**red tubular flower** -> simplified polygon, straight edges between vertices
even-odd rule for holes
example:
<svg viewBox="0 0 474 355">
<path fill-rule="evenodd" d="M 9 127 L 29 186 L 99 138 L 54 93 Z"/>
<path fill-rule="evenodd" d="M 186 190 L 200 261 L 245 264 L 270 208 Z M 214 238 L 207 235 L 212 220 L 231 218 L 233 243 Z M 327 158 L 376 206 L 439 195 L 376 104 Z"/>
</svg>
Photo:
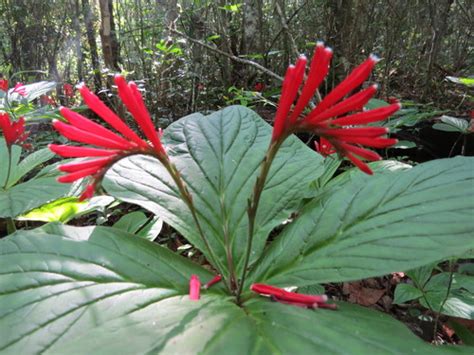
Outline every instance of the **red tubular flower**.
<svg viewBox="0 0 474 355">
<path fill-rule="evenodd" d="M 11 121 L 9 115 L 6 113 L 0 113 L 0 127 L 2 130 L 7 146 L 10 146 L 14 144 L 21 144 L 27 139 L 28 135 L 25 131 L 25 121 L 23 117 L 20 117 L 18 121 L 14 122 Z"/>
<path fill-rule="evenodd" d="M 82 200 L 93 196 L 95 190 L 108 167 L 118 160 L 128 155 L 141 153 L 154 155 L 159 159 L 167 159 L 166 152 L 160 141 L 160 131 L 156 131 L 139 92 L 133 82 L 127 83 L 123 77 L 117 75 L 115 79 L 119 90 L 119 95 L 122 99 L 146 137 L 151 140 L 151 144 L 142 139 L 132 130 L 94 94 L 84 84 L 78 89 L 88 107 L 117 131 L 116 133 L 65 107 L 60 108 L 60 112 L 67 122 L 53 121 L 54 128 L 70 140 L 95 146 L 90 147 L 49 144 L 50 150 L 63 157 L 72 158 L 94 158 L 61 165 L 58 169 L 69 174 L 59 177 L 58 182 L 70 183 L 90 175 L 92 179 L 81 196 Z"/>
<path fill-rule="evenodd" d="M 96 184 L 94 182 L 89 184 L 88 184 L 85 189 L 81 195 L 79 199 L 79 201 L 81 201 L 92 198 L 95 192 L 96 188 Z"/>
<path fill-rule="evenodd" d="M 26 89 L 24 85 L 21 83 L 17 83 L 13 89 L 12 93 L 16 93 L 21 96 L 26 97 L 27 95 Z"/>
<path fill-rule="evenodd" d="M 0 79 L 0 90 L 6 92 L 8 89 L 8 80 L 4 79 Z"/>
<path fill-rule="evenodd" d="M 311 63 L 309 73 L 303 84 L 306 62 L 306 57 L 300 57 L 295 66 L 289 66 L 284 79 L 279 105 L 276 113 L 272 138 L 273 142 L 284 140 L 289 134 L 300 131 L 309 131 L 321 137 L 321 147 L 323 143 L 329 148 L 323 150 L 316 144 L 317 149 L 324 155 L 336 152 L 352 161 L 357 167 L 368 174 L 372 173 L 369 167 L 360 158 L 372 161 L 379 160 L 380 155 L 361 147 L 385 148 L 395 144 L 398 140 L 383 138 L 389 131 L 381 127 L 353 127 L 386 119 L 400 108 L 400 104 L 396 102 L 386 107 L 360 112 L 376 92 L 378 86 L 372 85 L 344 99 L 344 97 L 360 86 L 367 79 L 378 60 L 376 56 L 371 56 L 356 68 L 313 109 L 307 115 L 302 116 L 303 111 L 328 73 L 332 50 L 326 47 L 322 43 L 318 43 Z M 295 104 L 299 89 L 301 93 Z"/>
<path fill-rule="evenodd" d="M 199 277 L 196 275 L 192 275 L 190 279 L 189 288 L 189 296 L 190 300 L 196 301 L 200 299 L 200 293 L 201 283 Z"/>
<path fill-rule="evenodd" d="M 222 280 L 222 276 L 220 275 L 216 275 L 208 282 L 203 286 L 204 289 L 208 289 L 209 288 L 215 284 L 221 281 Z"/>
<path fill-rule="evenodd" d="M 269 285 L 256 283 L 251 285 L 251 290 L 261 295 L 265 296 L 270 297 L 274 300 L 282 303 L 289 304 L 302 307 L 313 308 L 325 308 L 336 309 L 336 304 L 328 304 L 326 303 L 328 299 L 326 295 L 309 295 L 290 292 L 280 288 Z"/>
</svg>

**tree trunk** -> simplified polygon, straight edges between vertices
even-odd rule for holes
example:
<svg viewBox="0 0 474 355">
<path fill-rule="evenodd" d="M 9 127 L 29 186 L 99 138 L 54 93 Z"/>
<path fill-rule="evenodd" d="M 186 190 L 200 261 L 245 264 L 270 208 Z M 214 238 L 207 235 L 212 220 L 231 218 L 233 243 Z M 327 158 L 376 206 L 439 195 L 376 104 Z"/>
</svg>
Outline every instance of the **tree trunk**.
<svg viewBox="0 0 474 355">
<path fill-rule="evenodd" d="M 447 1 L 443 4 L 429 2 L 430 15 L 432 31 L 432 35 L 428 57 L 428 61 L 425 81 L 424 96 L 428 94 L 431 88 L 433 73 L 433 66 L 438 56 L 443 39 L 448 27 L 448 21 L 453 0 L 445 0 Z"/>
<path fill-rule="evenodd" d="M 84 15 L 84 20 L 86 29 L 86 33 L 88 42 L 90 48 L 90 52 L 92 67 L 94 74 L 94 79 L 95 89 L 98 90 L 102 87 L 101 79 L 101 75 L 100 70 L 98 53 L 93 22 L 93 16 L 89 2 L 89 0 L 82 0 L 82 7 Z"/>
<path fill-rule="evenodd" d="M 116 35 L 115 28 L 113 13 L 113 4 L 111 0 L 99 0 L 101 18 L 100 35 L 102 44 L 102 48 L 105 66 L 109 69 L 116 72 L 121 70 L 119 63 L 119 46 Z"/>
<path fill-rule="evenodd" d="M 243 13 L 243 25 L 242 31 L 241 54 L 248 54 L 257 52 L 258 45 L 257 41 L 259 40 L 257 30 L 257 26 L 259 15 L 257 10 L 258 2 L 257 0 L 244 0 Z"/>
<path fill-rule="evenodd" d="M 75 47 L 77 59 L 77 74 L 79 82 L 83 82 L 83 58 L 81 38 L 81 28 L 79 22 L 80 15 L 81 13 L 80 9 L 79 0 L 75 0 L 74 5 L 75 15 L 73 18 L 73 25 L 75 33 Z"/>
</svg>

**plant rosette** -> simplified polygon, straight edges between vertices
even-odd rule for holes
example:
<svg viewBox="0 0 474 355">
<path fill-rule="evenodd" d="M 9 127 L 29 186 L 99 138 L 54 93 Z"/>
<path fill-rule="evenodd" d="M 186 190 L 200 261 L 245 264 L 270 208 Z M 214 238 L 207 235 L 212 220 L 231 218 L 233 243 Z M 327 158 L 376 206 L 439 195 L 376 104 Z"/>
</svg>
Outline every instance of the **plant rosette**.
<svg viewBox="0 0 474 355">
<path fill-rule="evenodd" d="M 79 89 L 87 105 L 111 126 L 116 133 L 66 109 L 60 109 L 67 122 L 53 124 L 65 137 L 88 146 L 53 145 L 51 149 L 62 156 L 83 160 L 62 165 L 62 182 L 89 179 L 82 198 L 88 198 L 101 188 L 118 199 L 138 205 L 156 214 L 203 253 L 212 271 L 157 244 L 117 228 L 103 227 L 72 227 L 53 223 L 31 231 L 19 231 L 0 241 L 0 350 L 4 353 L 104 353 L 272 353 L 295 354 L 320 353 L 463 353 L 473 349 L 457 346 L 434 347 L 422 341 L 392 317 L 352 304 L 331 301 L 324 295 L 310 295 L 287 291 L 321 283 L 349 281 L 415 268 L 474 249 L 472 209 L 472 158 L 461 157 L 434 161 L 408 169 L 388 170 L 370 177 L 373 165 L 362 160 L 380 160 L 379 154 L 366 148 L 385 148 L 395 143 L 385 128 L 363 125 L 381 121 L 400 108 L 398 104 L 362 112 L 364 105 L 376 93 L 373 85 L 344 98 L 364 83 L 378 59 L 371 57 L 359 66 L 312 110 L 305 109 L 326 75 L 333 51 L 318 43 L 305 80 L 306 58 L 302 57 L 287 72 L 273 128 L 251 110 L 235 105 L 209 115 L 193 114 L 176 121 L 162 132 L 156 131 L 136 85 L 116 76 L 119 95 L 146 139 L 141 138 L 84 86 Z M 360 170 L 316 189 L 314 182 L 325 173 L 323 157 L 303 144 L 293 133 L 308 131 L 319 136 L 339 157 L 348 159 Z M 270 240 L 269 235 L 277 226 L 281 232 Z"/>
</svg>

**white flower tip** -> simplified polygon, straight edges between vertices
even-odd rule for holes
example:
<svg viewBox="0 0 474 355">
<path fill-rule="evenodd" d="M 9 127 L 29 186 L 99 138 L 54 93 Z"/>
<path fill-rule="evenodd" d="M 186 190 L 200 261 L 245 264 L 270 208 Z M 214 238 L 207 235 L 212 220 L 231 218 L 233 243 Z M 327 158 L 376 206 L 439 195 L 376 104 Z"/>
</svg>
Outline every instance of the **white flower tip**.
<svg viewBox="0 0 474 355">
<path fill-rule="evenodd" d="M 332 54 L 333 53 L 333 49 L 330 47 L 326 47 L 325 50 L 328 54 Z"/>
<path fill-rule="evenodd" d="M 316 44 L 317 47 L 324 47 L 325 45 L 323 41 L 317 41 Z"/>
<path fill-rule="evenodd" d="M 321 296 L 325 303 L 326 302 L 328 301 L 328 296 L 324 294 L 322 295 Z"/>
<path fill-rule="evenodd" d="M 375 83 L 375 84 L 372 85 L 372 86 L 374 90 L 378 90 L 379 86 L 379 85 Z"/>
<path fill-rule="evenodd" d="M 402 108 L 402 104 L 399 102 L 397 103 L 398 109 L 401 109 Z"/>
<path fill-rule="evenodd" d="M 86 84 L 84 82 L 80 82 L 80 83 L 76 85 L 76 88 L 80 90 L 81 89 L 86 87 Z"/>
<path fill-rule="evenodd" d="M 298 57 L 298 61 L 304 61 L 302 60 L 306 61 L 307 59 L 307 57 L 303 54 L 302 54 Z"/>
<path fill-rule="evenodd" d="M 380 57 L 375 54 L 370 54 L 369 58 L 375 63 L 378 63 L 381 59 Z"/>
</svg>

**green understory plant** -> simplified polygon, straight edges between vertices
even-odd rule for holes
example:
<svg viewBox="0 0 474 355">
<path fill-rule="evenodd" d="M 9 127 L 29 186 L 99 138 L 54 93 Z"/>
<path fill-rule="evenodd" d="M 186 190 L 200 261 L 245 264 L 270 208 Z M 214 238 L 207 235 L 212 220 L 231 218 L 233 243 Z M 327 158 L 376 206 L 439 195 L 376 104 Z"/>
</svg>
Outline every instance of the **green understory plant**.
<svg viewBox="0 0 474 355">
<path fill-rule="evenodd" d="M 120 134 L 105 128 L 65 108 L 60 111 L 69 123 L 55 122 L 54 127 L 66 137 L 90 146 L 51 145 L 52 150 L 63 157 L 90 158 L 62 165 L 61 182 L 89 179 L 81 198 L 90 198 L 101 186 L 113 197 L 138 205 L 161 217 L 204 255 L 206 262 L 200 265 L 168 249 L 120 229 L 104 227 L 74 227 L 53 223 L 31 231 L 19 231 L 0 242 L 0 351 L 7 353 L 97 353 L 192 353 L 221 354 L 264 353 L 304 354 L 309 353 L 451 353 L 473 352 L 467 347 L 434 347 L 417 338 L 404 325 L 384 314 L 339 301 L 336 309 L 321 296 L 310 304 L 304 301 L 312 297 L 275 288 L 302 288 L 316 284 L 354 280 L 420 267 L 474 249 L 472 209 L 472 158 L 460 157 L 436 161 L 372 176 L 356 171 L 339 180 L 314 184 L 324 173 L 323 158 L 300 141 L 293 133 L 309 130 L 326 139 L 333 149 L 368 174 L 373 170 L 360 159 L 377 160 L 379 155 L 361 146 L 380 148 L 392 145 L 396 140 L 384 137 L 388 130 L 362 126 L 369 121 L 376 122 L 399 109 L 399 105 L 359 112 L 376 91 L 373 85 L 341 101 L 344 96 L 364 82 L 377 60 L 369 58 L 307 114 L 306 105 L 326 75 L 332 51 L 319 43 L 306 80 L 302 85 L 307 59 L 302 58 L 288 70 L 273 128 L 251 110 L 240 106 L 231 106 L 208 116 L 195 113 L 172 123 L 162 134 L 155 131 L 136 85 L 117 75 L 116 80 L 120 97 L 148 140 L 142 139 L 85 87 L 79 89 L 87 105 Z M 223 281 L 201 290 L 198 283 L 213 280 L 218 273 Z M 293 106 L 301 85 L 300 96 Z"/>
<path fill-rule="evenodd" d="M 40 171 L 32 175 L 35 169 L 42 165 L 55 156 L 46 148 L 28 154 L 24 159 L 20 160 L 22 155 L 22 146 L 18 144 L 12 144 L 2 137 L 0 137 L 0 160 L 1 164 L 0 173 L 0 219 L 5 219 L 7 222 L 7 228 L 10 233 L 15 230 L 14 219 L 27 212 L 48 202 L 68 194 L 72 187 L 59 184 L 56 180 L 58 173 L 50 166 L 43 167 Z"/>
<path fill-rule="evenodd" d="M 445 315 L 467 319 L 474 320 L 474 276 L 463 273 L 461 269 L 457 271 L 450 270 L 433 274 L 436 265 L 428 265 L 417 269 L 409 271 L 406 273 L 410 281 L 406 283 L 402 283 L 398 284 L 395 290 L 395 294 L 394 303 L 401 304 L 410 301 L 417 301 L 424 307 L 435 313 L 440 313 Z M 449 262 L 450 269 L 454 266 L 455 260 Z"/>
<path fill-rule="evenodd" d="M 0 112 L 8 113 L 13 120 L 19 117 L 23 117 L 27 123 L 45 119 L 59 118 L 60 117 L 54 107 L 56 104 L 49 95 L 56 87 L 56 82 L 52 81 L 41 81 L 29 84 L 17 83 L 14 87 L 9 89 L 9 81 L 5 79 L 0 79 Z M 28 73 L 28 72 L 20 72 L 10 78 L 11 79 L 19 74 Z M 32 71 L 34 73 L 42 73 L 44 72 Z"/>
<path fill-rule="evenodd" d="M 473 134 L 474 132 L 474 127 L 472 123 L 472 117 L 470 123 L 468 120 L 456 117 L 448 116 L 444 115 L 440 117 L 439 121 L 433 125 L 433 129 L 448 132 L 455 132 L 459 134 L 458 138 L 453 145 L 448 155 L 451 156 L 457 144 L 461 141 L 461 155 L 464 155 L 466 147 L 468 135 Z"/>
</svg>

